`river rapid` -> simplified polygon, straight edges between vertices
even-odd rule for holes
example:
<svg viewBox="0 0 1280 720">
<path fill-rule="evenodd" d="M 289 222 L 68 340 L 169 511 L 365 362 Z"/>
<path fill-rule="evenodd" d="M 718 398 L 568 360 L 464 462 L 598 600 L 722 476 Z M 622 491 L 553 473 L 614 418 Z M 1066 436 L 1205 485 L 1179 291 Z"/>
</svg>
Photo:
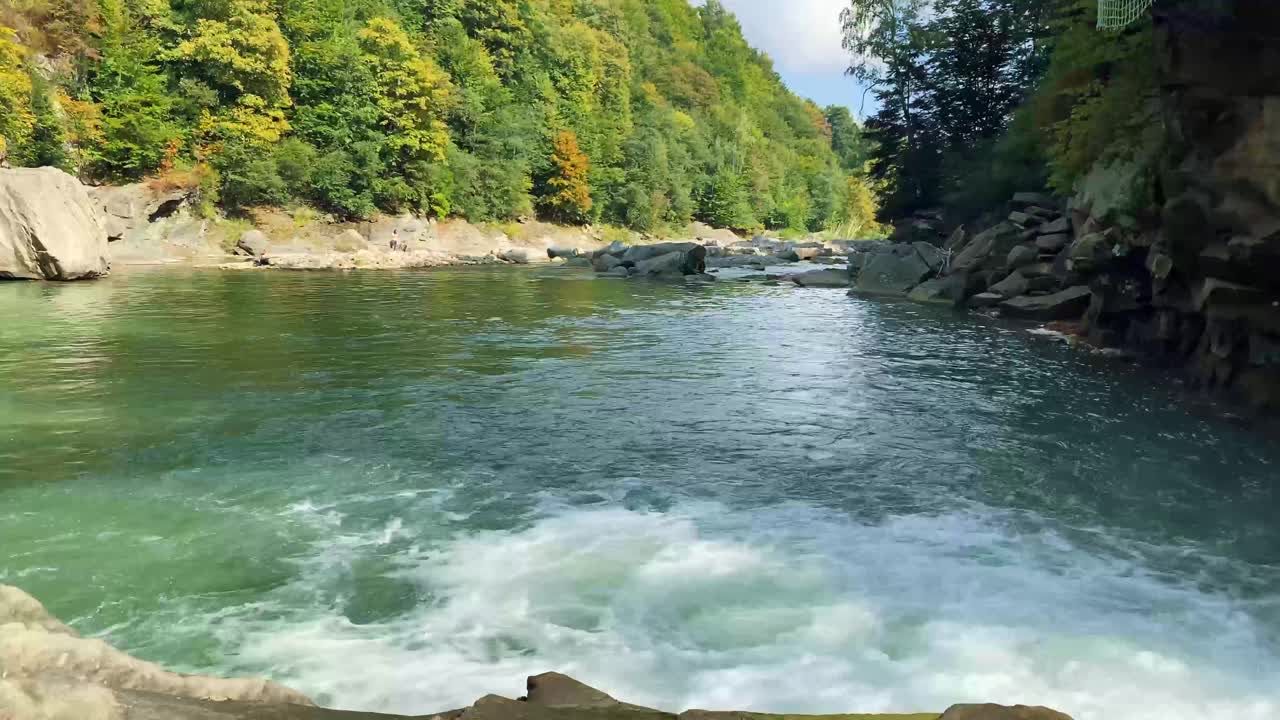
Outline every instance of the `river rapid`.
<svg viewBox="0 0 1280 720">
<path fill-rule="evenodd" d="M 1272 720 L 1280 715 L 1280 447 L 1263 435 L 1182 402 L 1172 377 L 1076 350 L 1013 326 L 928 307 L 847 297 L 843 292 L 724 282 L 701 287 L 597 279 L 569 270 L 495 268 L 331 274 L 124 271 L 102 281 L 71 285 L 0 283 L 0 582 L 22 586 L 81 631 L 179 671 L 268 675 L 337 708 L 421 713 L 465 705 L 487 692 L 520 695 L 523 675 L 559 669 L 628 701 L 671 709 L 706 707 L 811 713 L 938 710 L 963 700 L 1051 705 L 1081 720 Z"/>
</svg>

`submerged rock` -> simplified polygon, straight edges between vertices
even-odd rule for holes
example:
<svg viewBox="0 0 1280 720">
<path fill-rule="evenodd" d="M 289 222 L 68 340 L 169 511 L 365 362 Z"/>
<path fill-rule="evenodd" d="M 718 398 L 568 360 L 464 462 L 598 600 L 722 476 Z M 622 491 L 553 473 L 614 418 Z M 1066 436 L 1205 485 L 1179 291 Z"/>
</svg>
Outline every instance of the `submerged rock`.
<svg viewBox="0 0 1280 720">
<path fill-rule="evenodd" d="M 57 168 L 38 168 L 0 169 L 0 278 L 23 279 L 67 280 L 98 278 L 108 273 L 107 246 L 108 238 L 97 209 L 83 185 L 73 177 Z"/>
<path fill-rule="evenodd" d="M 844 288 L 849 286 L 850 282 L 849 275 L 845 270 L 833 269 L 821 269 L 789 276 L 793 283 L 801 287 L 812 288 Z"/>
</svg>

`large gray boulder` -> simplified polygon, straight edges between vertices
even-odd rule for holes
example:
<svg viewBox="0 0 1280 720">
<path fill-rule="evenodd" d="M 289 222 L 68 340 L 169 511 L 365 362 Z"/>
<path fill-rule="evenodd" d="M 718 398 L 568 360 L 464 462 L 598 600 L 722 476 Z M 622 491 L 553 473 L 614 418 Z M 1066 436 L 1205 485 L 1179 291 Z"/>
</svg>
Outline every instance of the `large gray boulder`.
<svg viewBox="0 0 1280 720">
<path fill-rule="evenodd" d="M 688 244 L 688 248 L 673 250 L 660 255 L 652 256 L 634 262 L 632 275 L 640 277 L 682 277 L 688 275 L 699 275 L 705 272 L 706 266 L 705 260 L 706 248 L 696 244 Z M 682 244 L 663 244 L 669 247 Z M 628 262 L 624 257 L 624 264 Z"/>
<path fill-rule="evenodd" d="M 0 278 L 62 280 L 90 279 L 105 275 L 110 271 L 107 256 L 107 235 L 96 207 L 85 188 L 78 180 L 57 168 L 0 169 Z"/>
<path fill-rule="evenodd" d="M 856 291 L 867 294 L 905 296 L 914 288 L 936 271 L 934 266 L 922 256 L 914 245 L 897 244 L 870 255 L 865 261 L 855 286 Z"/>
<path fill-rule="evenodd" d="M 237 247 L 242 251 L 255 258 L 263 258 L 271 251 L 271 244 L 269 239 L 262 231 L 255 229 L 251 229 L 243 232 L 237 243 Z"/>
<path fill-rule="evenodd" d="M 1003 302 L 1000 306 L 1002 312 L 1005 316 L 1034 320 L 1047 321 L 1076 319 L 1082 317 L 1090 305 L 1092 293 L 1087 286 L 1075 286 L 1054 294 L 1041 296 L 1021 296 Z"/>
<path fill-rule="evenodd" d="M 800 287 L 813 288 L 843 288 L 849 286 L 850 280 L 847 271 L 838 269 L 822 269 L 790 276 L 791 281 Z"/>
<path fill-rule="evenodd" d="M 705 258 L 705 247 L 697 243 L 687 242 L 667 242 L 648 245 L 638 245 L 630 247 L 620 256 L 624 263 L 635 263 L 675 252 L 691 252 L 696 248 L 702 250 L 702 258 Z"/>
<path fill-rule="evenodd" d="M 982 268 L 996 269 L 1006 264 L 1010 251 L 1021 243 L 1022 230 L 1010 222 L 1003 222 L 975 236 L 964 247 L 952 260 L 948 268 L 948 273 L 968 273 Z"/>
<path fill-rule="evenodd" d="M 966 289 L 964 276 L 952 275 L 928 280 L 915 287 L 908 295 L 908 299 L 918 303 L 956 306 L 963 301 Z"/>
</svg>

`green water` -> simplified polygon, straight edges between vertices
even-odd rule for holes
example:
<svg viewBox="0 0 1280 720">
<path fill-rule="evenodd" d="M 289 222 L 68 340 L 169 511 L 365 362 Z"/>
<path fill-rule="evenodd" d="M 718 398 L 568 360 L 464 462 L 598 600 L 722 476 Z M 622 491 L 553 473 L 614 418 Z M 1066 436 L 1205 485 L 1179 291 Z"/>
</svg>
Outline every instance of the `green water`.
<svg viewBox="0 0 1280 720">
<path fill-rule="evenodd" d="M 425 712 L 462 705 L 487 692 L 520 693 L 523 675 L 562 669 L 635 702 L 799 712 L 931 710 L 968 699 L 1051 704 L 1083 720 L 1233 720 L 1280 717 L 1280 448 L 1266 436 L 1182 402 L 1172 377 L 1078 352 L 1019 328 L 930 308 L 849 298 L 840 292 L 725 282 L 696 287 L 599 280 L 571 270 L 491 268 L 404 273 L 305 274 L 132 271 L 78 285 L 0 284 L 0 581 L 26 588 L 81 631 L 184 671 L 267 674 L 341 708 Z"/>
</svg>

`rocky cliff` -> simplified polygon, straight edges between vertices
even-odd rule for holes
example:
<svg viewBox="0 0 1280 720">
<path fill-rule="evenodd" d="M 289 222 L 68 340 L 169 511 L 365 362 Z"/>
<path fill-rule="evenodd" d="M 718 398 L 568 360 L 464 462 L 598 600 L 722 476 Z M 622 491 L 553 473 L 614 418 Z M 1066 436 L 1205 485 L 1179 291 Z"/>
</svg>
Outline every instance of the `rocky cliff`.
<svg viewBox="0 0 1280 720">
<path fill-rule="evenodd" d="M 1100 347 L 1123 348 L 1160 361 L 1186 367 L 1195 385 L 1229 394 L 1255 408 L 1280 409 L 1280 4 L 1267 0 L 1166 0 L 1155 5 L 1160 112 L 1153 123 L 1150 145 L 1095 166 L 1069 199 L 1022 192 L 1013 199 L 1002 222 L 972 234 L 961 229 L 946 240 L 935 233 L 929 240 L 943 247 L 946 258 L 937 272 L 917 253 L 898 250 L 903 259 L 889 259 L 884 250 L 850 262 L 852 267 L 879 268 L 878 274 L 864 270 L 854 286 L 870 293 L 887 289 L 920 300 L 995 309 L 1004 315 L 1037 320 L 1080 321 L 1066 325 Z"/>
<path fill-rule="evenodd" d="M 171 673 L 155 665 L 131 657 L 98 640 L 83 638 L 49 614 L 39 602 L 17 588 L 0 585 L 0 720 L 396 720 L 399 716 L 331 710 L 317 707 L 302 694 L 266 680 L 233 680 Z M 691 710 L 678 714 L 623 703 L 602 692 L 555 672 L 527 678 L 525 696 L 515 699 L 490 694 L 467 707 L 418 717 L 443 720 L 800 720 L 794 716 L 775 716 L 752 713 Z M 959 705 L 942 714 L 830 716 L 827 720 L 1071 720 L 1065 715 L 1044 708 Z"/>
</svg>

